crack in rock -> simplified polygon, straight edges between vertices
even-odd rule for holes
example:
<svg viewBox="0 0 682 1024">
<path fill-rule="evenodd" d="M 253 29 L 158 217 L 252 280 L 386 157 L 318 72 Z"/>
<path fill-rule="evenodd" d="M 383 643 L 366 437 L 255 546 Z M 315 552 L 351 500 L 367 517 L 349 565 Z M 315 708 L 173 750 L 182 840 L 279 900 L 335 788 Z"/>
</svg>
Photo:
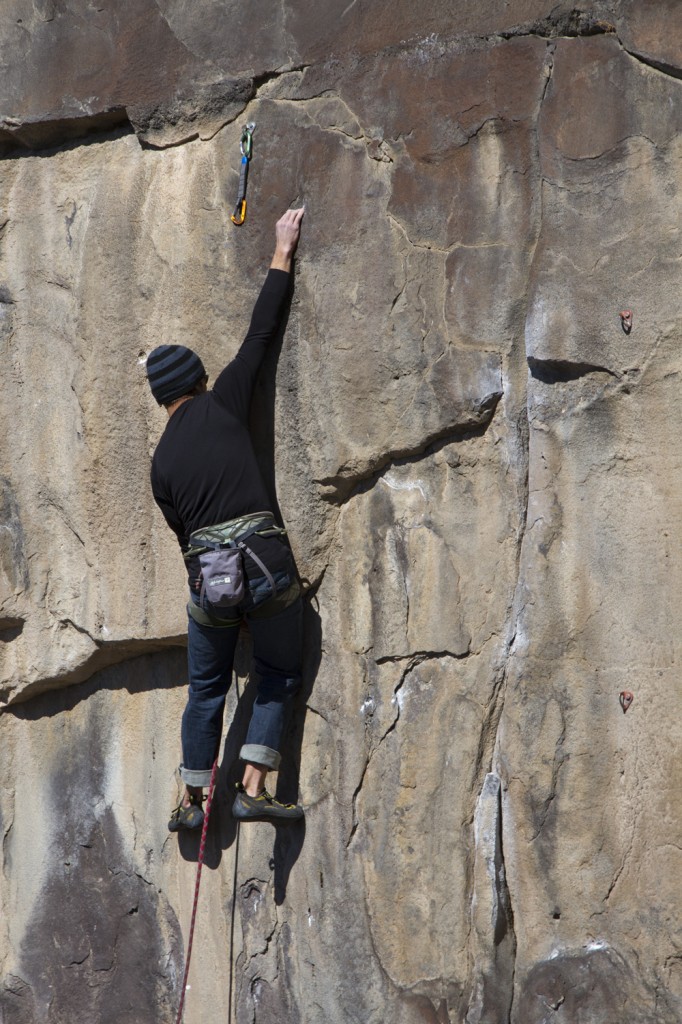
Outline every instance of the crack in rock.
<svg viewBox="0 0 682 1024">
<path fill-rule="evenodd" d="M 517 944 L 510 893 L 507 885 L 503 846 L 501 780 L 495 773 L 487 773 L 479 796 L 474 817 L 474 869 L 471 905 L 471 929 L 474 963 L 474 979 L 465 1024 L 497 1024 L 501 1021 L 508 1021 L 512 1003 L 516 950 Z"/>
<path fill-rule="evenodd" d="M 430 456 L 450 443 L 482 436 L 491 424 L 502 393 L 501 389 L 483 396 L 478 400 L 470 417 L 457 424 L 451 424 L 430 434 L 417 445 L 394 449 L 372 459 L 366 471 L 346 475 L 342 469 L 333 476 L 317 478 L 313 481 L 323 488 L 322 497 L 331 504 L 342 505 L 362 490 L 363 493 L 375 486 L 382 477 L 394 467 L 418 462 Z"/>
</svg>

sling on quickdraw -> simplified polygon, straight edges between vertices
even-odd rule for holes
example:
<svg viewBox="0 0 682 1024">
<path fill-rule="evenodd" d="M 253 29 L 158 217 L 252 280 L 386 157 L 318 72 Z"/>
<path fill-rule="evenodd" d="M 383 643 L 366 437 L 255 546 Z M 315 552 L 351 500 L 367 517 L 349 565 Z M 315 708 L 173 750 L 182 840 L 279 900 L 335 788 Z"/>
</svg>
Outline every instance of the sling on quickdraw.
<svg viewBox="0 0 682 1024">
<path fill-rule="evenodd" d="M 246 194 L 248 174 L 248 167 L 252 152 L 252 137 L 255 127 L 255 123 L 251 122 L 244 126 L 240 143 L 240 150 L 242 155 L 240 173 L 237 202 L 231 220 L 237 226 L 241 226 L 246 218 Z"/>
</svg>

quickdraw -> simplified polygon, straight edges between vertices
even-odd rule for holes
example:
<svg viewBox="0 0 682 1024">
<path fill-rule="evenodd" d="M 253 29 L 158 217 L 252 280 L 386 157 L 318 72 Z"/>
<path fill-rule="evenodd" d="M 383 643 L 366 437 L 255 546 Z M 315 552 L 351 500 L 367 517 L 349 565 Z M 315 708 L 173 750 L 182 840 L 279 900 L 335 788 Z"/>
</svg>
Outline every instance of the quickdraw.
<svg viewBox="0 0 682 1024">
<path fill-rule="evenodd" d="M 255 122 L 248 122 L 243 129 L 240 144 L 240 150 L 242 155 L 239 181 L 237 202 L 231 220 L 237 226 L 241 226 L 246 218 L 246 194 L 248 174 L 248 168 L 252 153 L 252 137 L 255 126 Z"/>
<path fill-rule="evenodd" d="M 633 324 L 633 315 L 631 310 L 624 310 L 620 312 L 621 323 L 624 333 L 628 334 L 631 332 Z"/>
<path fill-rule="evenodd" d="M 204 858 L 209 817 L 213 798 L 218 761 L 216 757 L 212 770 L 204 815 L 204 819 L 198 855 L 194 899 L 187 949 L 184 975 L 182 985 L 180 1001 L 178 1012 L 176 1019 L 176 1024 L 181 1024 L 182 1020 L 190 963 L 197 910 L 201 875 Z"/>
<path fill-rule="evenodd" d="M 634 696 L 632 692 L 628 691 L 620 691 L 619 698 L 620 704 L 625 714 L 633 702 Z"/>
</svg>

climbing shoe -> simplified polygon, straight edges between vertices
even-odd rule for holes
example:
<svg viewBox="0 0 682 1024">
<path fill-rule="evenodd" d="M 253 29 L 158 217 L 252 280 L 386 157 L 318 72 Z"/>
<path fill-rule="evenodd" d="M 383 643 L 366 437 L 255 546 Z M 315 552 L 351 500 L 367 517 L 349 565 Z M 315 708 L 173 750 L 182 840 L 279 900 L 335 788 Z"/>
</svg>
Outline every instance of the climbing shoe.
<svg viewBox="0 0 682 1024">
<path fill-rule="evenodd" d="M 194 797 L 190 797 L 190 804 L 188 808 L 181 804 L 173 810 L 168 825 L 169 832 L 176 832 L 182 830 L 195 830 L 202 827 L 204 819 L 204 813 L 201 806 L 201 801 Z"/>
<path fill-rule="evenodd" d="M 272 821 L 288 821 L 297 820 L 303 817 L 303 809 L 300 805 L 288 804 L 282 804 L 269 794 L 265 789 L 256 797 L 249 796 L 241 783 L 237 783 L 236 788 L 237 793 L 232 810 L 233 816 L 239 820 Z"/>
</svg>

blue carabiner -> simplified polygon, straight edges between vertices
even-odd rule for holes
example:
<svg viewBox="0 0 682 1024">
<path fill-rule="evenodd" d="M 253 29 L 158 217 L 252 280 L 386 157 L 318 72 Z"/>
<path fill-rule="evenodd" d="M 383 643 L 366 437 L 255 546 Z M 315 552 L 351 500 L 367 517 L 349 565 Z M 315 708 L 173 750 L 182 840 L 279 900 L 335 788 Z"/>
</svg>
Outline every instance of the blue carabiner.
<svg viewBox="0 0 682 1024">
<path fill-rule="evenodd" d="M 246 193 L 248 177 L 248 167 L 252 152 L 252 135 L 255 128 L 255 122 L 250 122 L 244 126 L 240 143 L 240 150 L 242 155 L 237 200 L 235 208 L 231 218 L 232 223 L 238 226 L 242 225 L 246 217 Z"/>
</svg>

